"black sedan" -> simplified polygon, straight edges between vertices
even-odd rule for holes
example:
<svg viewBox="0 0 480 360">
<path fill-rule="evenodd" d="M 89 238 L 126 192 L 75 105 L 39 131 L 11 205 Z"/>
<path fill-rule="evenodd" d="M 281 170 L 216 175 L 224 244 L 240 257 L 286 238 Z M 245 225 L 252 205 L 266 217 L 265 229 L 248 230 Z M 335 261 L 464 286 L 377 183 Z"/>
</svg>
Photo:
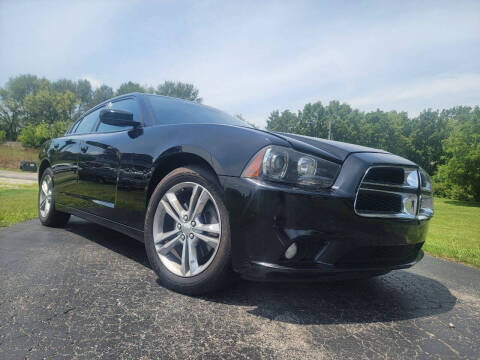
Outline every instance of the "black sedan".
<svg viewBox="0 0 480 360">
<path fill-rule="evenodd" d="M 187 101 L 166 97 L 135 93 L 114 98 L 96 106 L 74 123 L 63 137 L 54 139 L 44 144 L 40 153 L 38 206 L 41 223 L 48 226 L 63 226 L 72 214 L 122 232 L 144 242 L 150 263 L 164 286 L 184 293 L 199 294 L 218 289 L 237 272 L 247 278 L 260 280 L 357 278 L 380 275 L 392 270 L 411 266 L 420 260 L 429 220 L 433 214 L 432 184 L 428 175 L 413 162 L 384 151 L 345 143 L 297 135 L 258 130 L 216 109 Z"/>
</svg>

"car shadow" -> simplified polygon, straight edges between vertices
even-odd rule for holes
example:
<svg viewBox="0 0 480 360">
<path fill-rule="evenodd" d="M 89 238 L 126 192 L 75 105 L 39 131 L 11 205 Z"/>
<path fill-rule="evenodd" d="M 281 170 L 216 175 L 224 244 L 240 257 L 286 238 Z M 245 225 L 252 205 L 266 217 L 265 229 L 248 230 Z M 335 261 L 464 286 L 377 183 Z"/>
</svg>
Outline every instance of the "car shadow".
<svg viewBox="0 0 480 360">
<path fill-rule="evenodd" d="M 340 324 L 386 322 L 405 320 L 422 317 L 426 317 L 450 311 L 456 305 L 456 297 L 452 295 L 448 288 L 438 281 L 407 271 L 400 270 L 372 279 L 330 282 L 290 283 L 263 283 L 247 281 L 240 281 L 232 288 L 217 294 L 204 297 L 205 300 L 240 306 L 253 307 L 248 312 L 254 315 L 272 320 L 296 324 Z"/>
<path fill-rule="evenodd" d="M 277 282 L 273 283 L 238 280 L 221 292 L 199 298 L 206 301 L 249 308 L 247 312 L 253 315 L 276 321 L 295 324 L 341 324 L 387 322 L 405 320 L 436 315 L 450 311 L 456 305 L 456 297 L 452 295 L 448 288 L 438 281 L 415 273 L 411 271 L 399 270 L 377 278 L 336 282 L 319 282 L 297 283 Z M 112 230 L 74 218 L 66 229 L 143 265 L 150 268 L 143 244 L 132 238 Z"/>
<path fill-rule="evenodd" d="M 72 217 L 65 229 L 66 230 L 98 244 L 110 250 L 122 255 L 143 265 L 148 268 L 151 268 L 146 254 L 144 244 L 128 236 L 97 224 L 85 221 L 76 217 Z"/>
</svg>

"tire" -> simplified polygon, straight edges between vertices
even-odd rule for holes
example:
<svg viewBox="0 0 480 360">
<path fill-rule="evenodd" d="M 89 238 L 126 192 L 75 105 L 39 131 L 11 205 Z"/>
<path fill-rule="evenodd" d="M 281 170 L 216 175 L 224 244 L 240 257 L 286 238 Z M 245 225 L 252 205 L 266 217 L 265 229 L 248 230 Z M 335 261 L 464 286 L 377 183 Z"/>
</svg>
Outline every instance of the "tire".
<svg viewBox="0 0 480 360">
<path fill-rule="evenodd" d="M 144 233 L 147 256 L 162 285 L 177 292 L 190 295 L 199 295 L 216 291 L 225 286 L 229 281 L 233 273 L 231 269 L 231 246 L 229 217 L 223 198 L 221 189 L 216 179 L 209 171 L 197 166 L 187 166 L 174 170 L 162 179 L 151 196 L 146 214 Z M 172 217 L 165 206 L 166 201 L 176 218 Z M 176 231 L 172 236 L 160 241 L 163 236 Z M 179 202 L 170 202 L 172 193 Z M 174 243 L 174 247 L 164 246 Z M 209 231 L 203 231 L 207 225 Z M 166 230 L 169 224 L 171 229 Z M 169 205 L 173 203 L 178 206 Z"/>
<path fill-rule="evenodd" d="M 43 225 L 51 227 L 61 227 L 66 225 L 70 218 L 70 214 L 56 210 L 55 206 L 54 185 L 53 176 L 53 172 L 51 168 L 47 168 L 43 173 L 39 184 L 38 201 L 38 212 L 39 218 L 42 224 Z M 45 183 L 48 189 L 43 188 Z M 47 193 L 46 195 L 45 190 Z"/>
</svg>

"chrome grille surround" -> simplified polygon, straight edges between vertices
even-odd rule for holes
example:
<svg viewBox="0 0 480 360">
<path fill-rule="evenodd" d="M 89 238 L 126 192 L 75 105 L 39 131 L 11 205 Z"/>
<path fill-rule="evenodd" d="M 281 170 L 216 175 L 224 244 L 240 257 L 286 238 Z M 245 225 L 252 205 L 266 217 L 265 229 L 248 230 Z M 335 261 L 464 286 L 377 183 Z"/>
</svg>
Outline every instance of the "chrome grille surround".
<svg viewBox="0 0 480 360">
<path fill-rule="evenodd" d="M 368 168 L 365 173 L 358 187 L 355 198 L 354 209 L 356 214 L 364 217 L 425 220 L 433 216 L 433 202 L 432 209 L 426 209 L 422 208 L 422 196 L 428 197 L 433 199 L 433 191 L 422 188 L 422 180 L 420 174 L 420 169 L 416 167 L 385 165 L 376 165 Z"/>
</svg>

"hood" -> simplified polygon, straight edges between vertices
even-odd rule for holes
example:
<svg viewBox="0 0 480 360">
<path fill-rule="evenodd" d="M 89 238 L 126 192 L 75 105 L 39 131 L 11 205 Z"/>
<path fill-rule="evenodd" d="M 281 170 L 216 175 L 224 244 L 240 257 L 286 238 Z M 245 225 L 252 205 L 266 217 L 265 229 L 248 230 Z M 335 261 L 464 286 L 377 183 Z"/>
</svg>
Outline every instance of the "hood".
<svg viewBox="0 0 480 360">
<path fill-rule="evenodd" d="M 382 150 L 347 143 L 329 140 L 294 134 L 282 133 L 278 133 L 274 132 L 274 134 L 290 143 L 293 148 L 299 151 L 310 153 L 310 154 L 320 156 L 339 163 L 342 163 L 350 154 L 355 153 L 369 152 L 370 153 L 383 153 L 388 154 L 389 152 Z"/>
</svg>

